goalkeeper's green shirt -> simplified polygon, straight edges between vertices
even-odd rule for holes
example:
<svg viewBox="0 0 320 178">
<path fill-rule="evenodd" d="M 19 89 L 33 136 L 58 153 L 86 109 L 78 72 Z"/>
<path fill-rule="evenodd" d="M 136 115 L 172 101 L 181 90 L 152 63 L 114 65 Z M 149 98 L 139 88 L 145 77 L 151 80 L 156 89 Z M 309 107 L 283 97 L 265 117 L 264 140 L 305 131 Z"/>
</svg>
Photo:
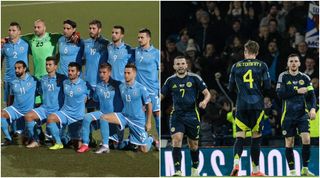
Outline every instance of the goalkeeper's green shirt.
<svg viewBox="0 0 320 178">
<path fill-rule="evenodd" d="M 57 33 L 45 33 L 44 37 L 39 37 L 34 34 L 31 34 L 23 35 L 22 38 L 29 43 L 29 47 L 32 49 L 28 51 L 30 51 L 33 59 L 34 67 L 34 76 L 35 76 L 39 79 L 43 76 L 47 74 L 46 69 L 46 57 L 55 55 L 56 51 L 56 47 L 58 40 L 62 35 Z"/>
</svg>

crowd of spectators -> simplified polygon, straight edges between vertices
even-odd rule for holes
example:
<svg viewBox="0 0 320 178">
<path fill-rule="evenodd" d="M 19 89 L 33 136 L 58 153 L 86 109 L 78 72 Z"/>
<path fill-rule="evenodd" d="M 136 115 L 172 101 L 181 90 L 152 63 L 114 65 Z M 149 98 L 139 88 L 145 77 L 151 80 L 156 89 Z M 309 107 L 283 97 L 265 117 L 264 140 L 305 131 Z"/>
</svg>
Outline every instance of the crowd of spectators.
<svg viewBox="0 0 320 178">
<path fill-rule="evenodd" d="M 282 138 L 280 122 L 281 118 L 281 102 L 276 95 L 275 87 L 279 74 L 286 70 L 287 56 L 291 53 L 297 53 L 300 57 L 301 64 L 300 71 L 310 76 L 318 99 L 319 87 L 319 48 L 309 48 L 304 39 L 306 31 L 309 3 L 319 3 L 315 2 L 294 1 L 296 2 L 284 1 L 270 2 L 265 1 L 245 2 L 236 1 L 230 2 L 223 1 L 219 2 L 213 1 L 205 2 L 161 2 L 162 32 L 161 69 L 161 87 L 166 78 L 174 73 L 173 67 L 173 59 L 179 55 L 185 55 L 190 71 L 201 76 L 207 85 L 212 97 L 206 109 L 201 111 L 201 121 L 200 144 L 207 146 L 221 146 L 233 144 L 234 120 L 232 113 L 234 106 L 236 94 L 228 92 L 227 87 L 229 75 L 232 65 L 243 58 L 243 45 L 249 39 L 257 41 L 261 47 L 257 59 L 264 61 L 268 65 L 274 93 L 264 99 L 266 113 L 263 121 L 264 125 L 263 133 L 264 137 L 263 145 L 270 145 L 270 138 Z M 171 98 L 167 97 L 161 104 L 162 118 L 161 130 L 164 137 L 169 136 L 169 117 L 172 105 Z"/>
</svg>

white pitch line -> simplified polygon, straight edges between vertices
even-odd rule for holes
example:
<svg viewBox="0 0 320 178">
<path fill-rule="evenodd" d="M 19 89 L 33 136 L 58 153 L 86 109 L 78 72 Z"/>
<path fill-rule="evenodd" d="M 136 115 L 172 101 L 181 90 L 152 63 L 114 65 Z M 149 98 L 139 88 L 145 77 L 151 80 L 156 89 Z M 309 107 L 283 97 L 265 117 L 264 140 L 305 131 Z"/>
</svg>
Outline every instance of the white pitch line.
<svg viewBox="0 0 320 178">
<path fill-rule="evenodd" d="M 2 9 L 4 7 L 13 7 L 24 6 L 39 5 L 53 4 L 60 3 L 69 3 L 73 1 L 63 1 L 61 2 L 35 2 L 21 3 L 15 4 L 1 5 Z"/>
</svg>

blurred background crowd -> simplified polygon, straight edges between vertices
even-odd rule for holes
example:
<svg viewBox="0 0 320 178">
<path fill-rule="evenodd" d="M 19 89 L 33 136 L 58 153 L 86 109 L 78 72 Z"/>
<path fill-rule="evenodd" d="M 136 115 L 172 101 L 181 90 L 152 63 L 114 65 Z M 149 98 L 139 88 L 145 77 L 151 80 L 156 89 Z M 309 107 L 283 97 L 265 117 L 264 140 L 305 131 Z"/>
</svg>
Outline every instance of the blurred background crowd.
<svg viewBox="0 0 320 178">
<path fill-rule="evenodd" d="M 279 74 L 286 70 L 287 56 L 291 53 L 297 53 L 300 57 L 301 64 L 300 71 L 310 76 L 318 100 L 319 98 L 319 48 L 310 48 L 305 41 L 309 3 L 319 5 L 318 2 L 291 1 L 279 1 L 275 2 L 263 1 L 247 2 L 235 1 L 230 2 L 224 1 L 209 1 L 205 2 L 161 2 L 161 24 L 166 24 L 161 26 L 161 50 L 161 87 L 167 78 L 173 74 L 173 60 L 176 56 L 184 55 L 187 60 L 189 71 L 200 75 L 207 85 L 212 97 L 205 110 L 200 110 L 201 120 L 200 146 L 228 146 L 233 145 L 235 131 L 234 112 L 236 94 L 228 92 L 227 87 L 230 70 L 233 64 L 243 59 L 243 46 L 249 39 L 257 41 L 261 47 L 257 59 L 264 61 L 268 66 L 273 88 L 273 95 L 264 98 L 265 108 L 265 115 L 263 121 L 263 146 L 283 146 L 283 140 L 280 123 L 281 117 L 281 102 L 276 95 L 275 87 Z M 161 104 L 161 125 L 162 139 L 170 141 L 169 118 L 172 107 L 172 99 L 168 96 Z M 319 139 L 319 123 L 310 130 L 313 145 L 318 145 Z M 251 133 L 246 133 L 249 138 Z"/>
</svg>

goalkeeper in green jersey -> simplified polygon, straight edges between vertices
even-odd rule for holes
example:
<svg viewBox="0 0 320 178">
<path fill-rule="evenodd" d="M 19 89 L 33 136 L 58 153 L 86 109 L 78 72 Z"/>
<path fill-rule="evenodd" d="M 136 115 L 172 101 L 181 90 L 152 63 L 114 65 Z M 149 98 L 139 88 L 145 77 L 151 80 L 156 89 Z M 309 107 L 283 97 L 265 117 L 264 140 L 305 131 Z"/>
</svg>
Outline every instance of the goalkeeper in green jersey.
<svg viewBox="0 0 320 178">
<path fill-rule="evenodd" d="M 56 53 L 56 45 L 58 41 L 59 37 L 63 35 L 59 33 L 50 33 L 46 32 L 46 28 L 45 23 L 43 20 L 39 19 L 34 22 L 34 33 L 32 34 L 27 34 L 22 36 L 21 38 L 28 42 L 30 48 L 30 52 L 32 56 L 33 60 L 34 72 L 34 76 L 38 78 L 39 79 L 43 76 L 47 74 L 46 69 L 46 58 L 50 56 L 54 56 Z M 36 104 L 40 104 L 41 102 L 40 96 L 39 95 L 36 99 Z"/>
</svg>

